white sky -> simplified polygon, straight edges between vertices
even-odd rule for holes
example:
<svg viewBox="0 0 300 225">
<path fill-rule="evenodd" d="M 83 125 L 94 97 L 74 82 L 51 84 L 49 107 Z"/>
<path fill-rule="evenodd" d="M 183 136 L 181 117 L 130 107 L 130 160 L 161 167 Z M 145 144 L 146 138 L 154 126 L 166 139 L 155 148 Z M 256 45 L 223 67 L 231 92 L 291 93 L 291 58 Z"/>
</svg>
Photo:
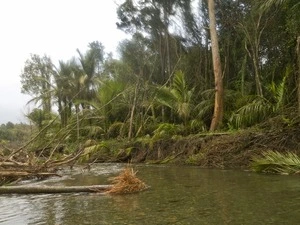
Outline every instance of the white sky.
<svg viewBox="0 0 300 225">
<path fill-rule="evenodd" d="M 26 104 L 31 97 L 27 95 L 21 94 L 20 75 L 24 66 L 25 61 L 30 58 L 30 53 L 42 55 L 46 54 L 51 57 L 53 62 L 56 63 L 60 60 L 68 60 L 77 55 L 76 50 L 78 47 L 83 53 L 87 48 L 88 43 L 95 41 L 101 42 L 105 47 L 105 52 L 115 52 L 119 42 L 127 36 L 124 33 L 116 28 L 117 17 L 116 10 L 116 5 L 114 0 L 1 0 L 0 3 L 0 107 L 0 124 L 10 121 L 14 123 L 22 122 L 26 121 L 23 115 L 28 112 L 29 108 Z"/>
</svg>

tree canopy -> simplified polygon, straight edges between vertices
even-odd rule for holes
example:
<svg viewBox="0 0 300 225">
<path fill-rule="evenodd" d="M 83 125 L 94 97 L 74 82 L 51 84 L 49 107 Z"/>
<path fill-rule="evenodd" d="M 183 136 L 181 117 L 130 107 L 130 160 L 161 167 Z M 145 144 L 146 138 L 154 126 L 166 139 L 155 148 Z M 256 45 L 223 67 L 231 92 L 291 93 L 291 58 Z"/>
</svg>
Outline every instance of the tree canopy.
<svg viewBox="0 0 300 225">
<path fill-rule="evenodd" d="M 208 1 L 156 0 L 136 1 L 124 0 L 117 9 L 118 21 L 115 26 L 133 36 L 121 42 L 118 49 L 120 57 L 116 59 L 104 52 L 104 46 L 97 41 L 91 42 L 85 52 L 77 51 L 78 55 L 67 61 L 54 64 L 48 56 L 33 55 L 26 61 L 21 77 L 22 93 L 31 94 L 38 110 L 34 109 L 27 117 L 36 122 L 41 129 L 51 123 L 53 127 L 48 136 L 71 141 L 91 138 L 98 140 L 113 138 L 135 138 L 147 135 L 154 136 L 159 129 L 173 129 L 177 136 L 202 132 L 210 129 L 216 107 L 214 103 L 215 95 L 219 91 L 219 98 L 223 101 L 221 120 L 212 130 L 228 130 L 249 127 L 270 117 L 282 113 L 287 109 L 297 111 L 300 107 L 300 32 L 300 3 L 296 0 L 261 0 L 257 1 L 241 0 L 211 1 L 209 6 Z M 214 75 L 216 71 L 215 62 L 212 53 L 218 43 L 219 64 L 217 81 Z M 215 34 L 212 33 L 212 18 L 209 12 L 212 3 L 215 8 Z M 220 91 L 220 81 L 224 90 Z M 55 136 L 59 130 L 61 137 Z"/>
</svg>

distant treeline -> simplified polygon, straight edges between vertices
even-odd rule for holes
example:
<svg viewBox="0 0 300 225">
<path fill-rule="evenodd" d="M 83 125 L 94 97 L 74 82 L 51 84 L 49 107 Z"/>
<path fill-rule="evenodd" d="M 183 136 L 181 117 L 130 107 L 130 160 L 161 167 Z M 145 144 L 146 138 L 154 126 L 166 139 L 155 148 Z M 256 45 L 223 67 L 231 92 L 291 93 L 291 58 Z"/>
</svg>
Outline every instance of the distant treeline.
<svg viewBox="0 0 300 225">
<path fill-rule="evenodd" d="M 27 140 L 28 140 L 32 128 L 33 127 L 27 124 L 21 123 L 19 123 L 15 124 L 11 122 L 7 122 L 6 124 L 1 124 L 0 129 L 0 143 L 17 142 L 23 142 Z"/>
</svg>

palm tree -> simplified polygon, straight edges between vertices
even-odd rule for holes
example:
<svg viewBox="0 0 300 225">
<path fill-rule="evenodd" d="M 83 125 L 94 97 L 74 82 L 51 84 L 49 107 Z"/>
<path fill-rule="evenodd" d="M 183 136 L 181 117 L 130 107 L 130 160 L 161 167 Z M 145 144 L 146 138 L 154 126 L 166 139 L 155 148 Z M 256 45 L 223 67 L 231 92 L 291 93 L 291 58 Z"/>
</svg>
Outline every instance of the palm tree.
<svg viewBox="0 0 300 225">
<path fill-rule="evenodd" d="M 96 99 L 98 103 L 96 107 L 96 108 L 100 114 L 104 117 L 105 123 L 105 128 L 106 132 L 107 130 L 112 123 L 116 121 L 124 121 L 127 113 L 127 110 L 123 110 L 129 108 L 124 100 L 124 93 L 126 86 L 124 83 L 114 80 L 107 80 L 101 82 L 100 87 L 97 92 Z"/>
<path fill-rule="evenodd" d="M 67 125 L 69 117 L 71 116 L 72 108 L 74 106 L 74 102 L 80 94 L 80 76 L 78 66 L 76 63 L 75 58 L 67 62 L 59 61 L 59 66 L 57 72 L 55 76 L 56 89 L 56 93 L 59 115 L 60 113 L 62 127 L 65 127 Z"/>
<path fill-rule="evenodd" d="M 184 123 L 186 125 L 191 113 L 192 107 L 192 98 L 194 89 L 189 89 L 185 79 L 184 73 L 181 71 L 179 71 L 175 73 L 175 74 L 170 88 L 166 87 L 159 87 L 158 89 L 157 98 L 157 102 L 169 108 L 176 113 L 179 117 Z"/>
<path fill-rule="evenodd" d="M 95 86 L 94 82 L 96 77 L 99 76 L 101 69 L 101 65 L 100 65 L 103 61 L 103 47 L 101 43 L 97 42 L 93 42 L 89 44 L 89 49 L 85 52 L 87 53 L 83 54 L 77 48 L 77 52 L 79 55 L 79 60 L 82 72 L 81 81 L 84 85 L 83 98 L 82 100 L 90 101 L 95 95 Z M 85 108 L 85 104 L 83 103 L 80 105 L 84 108 Z"/>
</svg>

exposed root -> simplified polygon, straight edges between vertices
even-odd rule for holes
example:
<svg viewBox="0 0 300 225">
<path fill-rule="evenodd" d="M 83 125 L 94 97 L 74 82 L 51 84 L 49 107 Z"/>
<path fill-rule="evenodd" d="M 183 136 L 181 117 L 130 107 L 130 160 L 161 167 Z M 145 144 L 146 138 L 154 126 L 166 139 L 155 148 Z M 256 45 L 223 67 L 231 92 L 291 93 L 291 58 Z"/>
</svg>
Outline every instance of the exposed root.
<svg viewBox="0 0 300 225">
<path fill-rule="evenodd" d="M 113 184 L 112 188 L 108 191 L 105 193 L 112 194 L 122 194 L 133 193 L 141 191 L 147 189 L 147 185 L 138 178 L 136 176 L 137 171 L 136 173 L 132 168 L 126 167 L 118 176 L 108 179 L 113 182 L 111 183 Z"/>
</svg>

